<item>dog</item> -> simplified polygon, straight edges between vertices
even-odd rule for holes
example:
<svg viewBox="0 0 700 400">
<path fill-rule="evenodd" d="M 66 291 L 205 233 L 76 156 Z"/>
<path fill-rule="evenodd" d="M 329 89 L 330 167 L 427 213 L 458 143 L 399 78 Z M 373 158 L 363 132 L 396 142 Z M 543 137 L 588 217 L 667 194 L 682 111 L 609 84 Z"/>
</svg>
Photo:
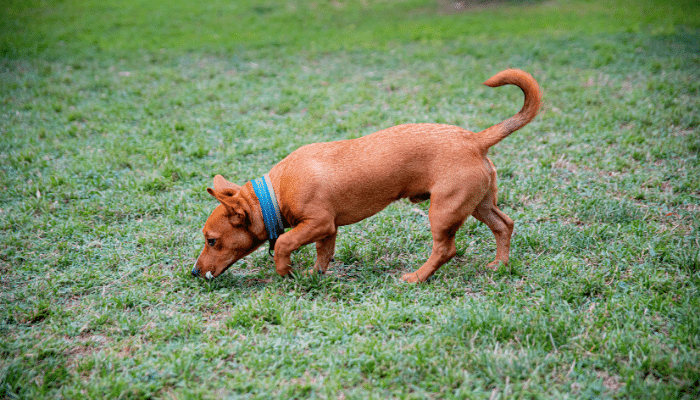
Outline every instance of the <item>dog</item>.
<svg viewBox="0 0 700 400">
<path fill-rule="evenodd" d="M 433 240 L 432 254 L 418 270 L 401 276 L 405 282 L 423 282 L 456 255 L 455 234 L 470 214 L 487 225 L 496 238 L 496 259 L 486 266 L 492 269 L 508 262 L 514 222 L 497 207 L 497 171 L 487 155 L 489 148 L 530 122 L 537 115 L 541 102 L 541 94 L 538 83 L 529 73 L 515 69 L 507 69 L 498 73 L 483 83 L 491 88 L 513 83 L 524 92 L 524 105 L 518 113 L 502 122 L 476 133 L 451 125 L 422 123 L 399 125 L 355 139 L 305 145 L 290 154 L 276 165 L 262 178 L 238 186 L 217 175 L 208 193 L 220 202 L 208 218 L 203 229 L 205 244 L 193 267 L 192 274 L 210 279 L 218 276 L 238 260 L 251 253 L 269 240 L 277 274 L 285 277 L 291 273 L 291 253 L 302 246 L 316 243 L 317 259 L 313 269 L 324 274 L 333 258 L 338 227 L 358 222 L 377 213 L 396 200 L 407 198 L 414 203 L 430 200 L 428 217 Z"/>
</svg>

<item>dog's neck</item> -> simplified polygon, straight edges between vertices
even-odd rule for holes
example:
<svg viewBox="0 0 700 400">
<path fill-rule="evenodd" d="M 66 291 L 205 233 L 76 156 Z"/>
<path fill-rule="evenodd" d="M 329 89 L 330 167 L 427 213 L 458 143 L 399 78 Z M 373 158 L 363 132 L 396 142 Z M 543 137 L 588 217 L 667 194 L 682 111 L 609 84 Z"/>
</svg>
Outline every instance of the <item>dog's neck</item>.
<svg viewBox="0 0 700 400">
<path fill-rule="evenodd" d="M 270 245 L 270 254 L 272 254 L 276 240 L 280 235 L 284 233 L 284 224 L 283 219 L 272 184 L 268 175 L 266 174 L 262 177 L 251 181 L 252 188 L 258 200 L 258 204 Z"/>
<path fill-rule="evenodd" d="M 263 221 L 263 214 L 258 200 L 254 192 L 253 187 L 251 182 L 248 182 L 241 187 L 240 194 L 246 201 L 248 208 L 249 231 L 259 240 L 263 242 L 269 239 L 268 234 Z"/>
</svg>

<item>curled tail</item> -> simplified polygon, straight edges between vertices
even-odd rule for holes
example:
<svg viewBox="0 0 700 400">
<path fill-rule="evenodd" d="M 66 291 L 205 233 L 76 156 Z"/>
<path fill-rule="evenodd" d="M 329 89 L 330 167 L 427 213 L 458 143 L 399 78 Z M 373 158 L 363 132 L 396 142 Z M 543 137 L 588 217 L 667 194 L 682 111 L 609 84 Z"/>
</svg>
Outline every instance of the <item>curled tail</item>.
<svg viewBox="0 0 700 400">
<path fill-rule="evenodd" d="M 541 104 L 541 92 L 538 84 L 534 78 L 529 74 L 523 71 L 516 69 L 508 69 L 498 73 L 483 83 L 491 87 L 498 87 L 508 84 L 512 84 L 520 87 L 524 94 L 524 104 L 522 108 L 518 113 L 502 122 L 486 129 L 478 133 L 476 137 L 484 151 L 496 144 L 513 132 L 519 129 L 531 121 L 536 115 Z"/>
</svg>

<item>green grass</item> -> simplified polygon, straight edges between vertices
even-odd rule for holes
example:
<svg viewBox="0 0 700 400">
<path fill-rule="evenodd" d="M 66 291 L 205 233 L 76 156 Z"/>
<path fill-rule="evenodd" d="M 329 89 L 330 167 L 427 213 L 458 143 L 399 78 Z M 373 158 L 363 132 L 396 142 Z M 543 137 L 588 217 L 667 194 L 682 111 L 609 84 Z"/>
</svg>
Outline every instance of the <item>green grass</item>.
<svg viewBox="0 0 700 400">
<path fill-rule="evenodd" d="M 0 397 L 13 398 L 697 398 L 700 394 L 700 112 L 700 8 L 695 2 L 565 1 L 489 4 L 454 13 L 442 1 L 342 2 L 151 2 L 127 0 L 118 3 L 61 1 L 3 2 L 0 22 Z M 487 88 L 480 83 L 508 66 L 528 70 L 539 80 L 546 101 L 539 117 L 492 149 L 491 157 L 499 169 L 500 208 L 516 221 L 510 265 L 494 272 L 483 268 L 495 255 L 495 242 L 487 227 L 470 218 L 458 234 L 458 255 L 425 285 L 406 285 L 398 278 L 425 262 L 431 247 L 425 204 L 395 203 L 377 216 L 340 230 L 332 275 L 279 279 L 265 248 L 259 250 L 211 283 L 188 276 L 203 242 L 200 229 L 216 202 L 205 192 L 217 172 L 239 184 L 260 176 L 285 155 L 306 143 L 357 137 L 402 122 L 442 122 L 480 130 L 513 114 L 522 104 L 517 88 Z M 308 245 L 293 256 L 297 272 L 313 265 L 315 249 Z"/>
</svg>

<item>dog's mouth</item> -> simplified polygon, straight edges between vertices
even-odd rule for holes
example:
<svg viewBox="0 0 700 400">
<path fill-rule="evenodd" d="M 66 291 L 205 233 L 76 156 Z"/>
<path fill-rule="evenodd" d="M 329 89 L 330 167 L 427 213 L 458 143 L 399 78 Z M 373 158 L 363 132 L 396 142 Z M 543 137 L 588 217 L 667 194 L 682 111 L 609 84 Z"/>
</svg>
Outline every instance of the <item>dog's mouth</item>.
<svg viewBox="0 0 700 400">
<path fill-rule="evenodd" d="M 205 275 L 209 280 L 215 278 L 222 274 L 226 271 L 239 260 L 235 260 L 237 261 L 232 262 L 225 267 L 220 271 L 215 274 L 210 274 L 208 278 L 206 274 Z"/>
<path fill-rule="evenodd" d="M 207 280 L 211 280 L 217 277 L 223 273 L 233 265 L 236 261 L 229 263 L 226 267 L 225 267 L 219 271 L 214 270 L 213 272 L 211 271 L 207 271 L 204 273 L 197 268 L 196 265 L 193 267 L 192 274 L 195 277 L 202 277 L 206 279 Z"/>
</svg>

